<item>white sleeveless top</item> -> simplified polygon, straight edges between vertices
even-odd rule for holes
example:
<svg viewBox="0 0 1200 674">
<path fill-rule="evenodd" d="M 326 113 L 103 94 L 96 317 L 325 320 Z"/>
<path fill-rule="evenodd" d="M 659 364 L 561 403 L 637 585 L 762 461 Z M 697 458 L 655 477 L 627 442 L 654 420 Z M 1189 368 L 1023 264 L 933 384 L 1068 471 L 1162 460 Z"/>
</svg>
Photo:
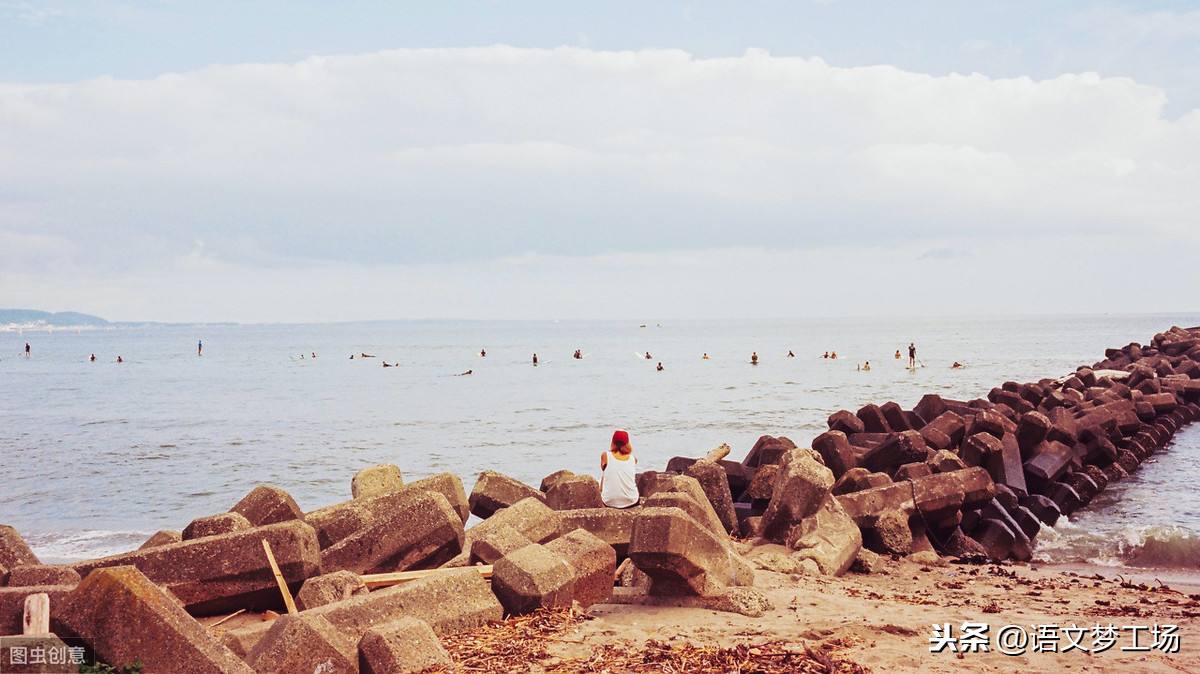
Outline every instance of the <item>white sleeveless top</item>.
<svg viewBox="0 0 1200 674">
<path fill-rule="evenodd" d="M 609 450 L 607 464 L 603 472 L 602 501 L 606 506 L 616 508 L 626 508 L 638 504 L 639 496 L 635 478 L 636 461 L 632 453 L 625 461 L 617 458 Z"/>
</svg>

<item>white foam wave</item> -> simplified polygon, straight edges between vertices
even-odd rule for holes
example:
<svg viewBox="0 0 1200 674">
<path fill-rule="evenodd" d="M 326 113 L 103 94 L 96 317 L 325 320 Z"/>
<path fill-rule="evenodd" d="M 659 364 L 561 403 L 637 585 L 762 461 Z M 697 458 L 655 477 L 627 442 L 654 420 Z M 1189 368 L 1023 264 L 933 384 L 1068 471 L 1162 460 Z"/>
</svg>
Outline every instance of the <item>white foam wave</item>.
<svg viewBox="0 0 1200 674">
<path fill-rule="evenodd" d="M 1085 563 L 1115 567 L 1163 568 L 1200 568 L 1200 534 L 1183 526 L 1127 526 L 1111 531 L 1098 531 L 1082 527 L 1063 518 L 1054 528 L 1045 527 L 1038 535 L 1034 558 L 1038 561 L 1050 563 Z"/>
<path fill-rule="evenodd" d="M 137 549 L 154 531 L 116 531 L 94 530 L 92 531 L 68 531 L 29 535 L 26 539 L 30 547 L 43 563 L 69 563 L 129 552 Z"/>
</svg>

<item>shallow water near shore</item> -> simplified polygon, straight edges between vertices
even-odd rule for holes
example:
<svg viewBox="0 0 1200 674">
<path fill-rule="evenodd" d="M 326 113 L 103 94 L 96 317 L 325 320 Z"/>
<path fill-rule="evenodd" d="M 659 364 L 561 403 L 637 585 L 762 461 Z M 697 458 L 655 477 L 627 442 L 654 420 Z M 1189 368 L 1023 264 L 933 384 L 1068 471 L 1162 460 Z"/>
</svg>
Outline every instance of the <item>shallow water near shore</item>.
<svg viewBox="0 0 1200 674">
<path fill-rule="evenodd" d="M 326 325 L 148 326 L 46 331 L 0 331 L 0 449 L 6 470 L 0 497 L 0 523 L 16 526 L 45 561 L 73 560 L 131 550 L 157 529 L 181 529 L 194 517 L 224 511 L 259 483 L 283 487 L 307 510 L 349 498 L 349 480 L 361 467 L 385 461 L 400 465 L 407 481 L 446 471 L 458 474 L 469 491 L 479 470 L 495 469 L 532 484 L 559 468 L 598 475 L 598 459 L 615 427 L 629 429 L 641 470 L 662 469 L 672 455 L 699 455 L 724 442 L 739 460 L 762 434 L 785 435 L 803 446 L 823 430 L 831 412 L 892 400 L 911 408 L 926 392 L 970 400 L 1005 382 L 1058 377 L 1103 358 L 1105 348 L 1148 340 L 1168 327 L 1200 325 L 1200 314 L 1174 315 L 847 319 L 741 322 L 734 321 L 590 322 L 413 321 Z M 1133 477 L 1102 494 L 1092 506 L 1040 537 L 1038 556 L 1048 561 L 1196 568 L 1200 486 L 1190 478 L 1200 467 L 1200 429 L 1192 426 Z M 892 355 L 915 341 L 922 367 L 910 372 Z M 32 345 L 32 358 L 21 356 L 25 341 Z M 838 360 L 819 358 L 834 349 Z M 869 360 L 871 371 L 855 370 Z"/>
</svg>

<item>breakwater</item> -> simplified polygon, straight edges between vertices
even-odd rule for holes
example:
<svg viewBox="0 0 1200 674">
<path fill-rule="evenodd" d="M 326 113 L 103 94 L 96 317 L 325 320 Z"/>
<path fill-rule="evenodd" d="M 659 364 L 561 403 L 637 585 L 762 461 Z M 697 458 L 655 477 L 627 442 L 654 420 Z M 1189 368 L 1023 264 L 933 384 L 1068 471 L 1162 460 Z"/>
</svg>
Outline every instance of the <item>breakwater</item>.
<svg viewBox="0 0 1200 674">
<path fill-rule="evenodd" d="M 227 512 L 198 518 L 179 531 L 161 531 L 134 552 L 62 566 L 43 566 L 15 530 L 0 528 L 0 627 L 16 630 L 29 597 L 45 596 L 48 624 L 67 638 L 83 638 L 107 661 L 127 665 L 135 657 L 157 669 L 174 670 L 206 663 L 221 671 L 312 668 L 327 660 L 377 659 L 391 666 L 397 653 L 388 646 L 417 631 L 430 637 L 470 629 L 498 617 L 546 608 L 603 603 L 696 605 L 754 615 L 770 609 L 753 587 L 756 569 L 834 575 L 875 569 L 880 553 L 936 562 L 940 555 L 1029 559 L 1040 528 L 1079 508 L 1161 449 L 1179 428 L 1200 416 L 1200 329 L 1170 329 L 1144 345 L 1130 344 L 1062 379 L 1005 383 L 974 401 L 926 395 L 910 410 L 892 402 L 835 412 L 808 449 L 783 438 L 762 436 L 744 459 L 676 457 L 661 471 L 640 474 L 641 507 L 627 510 L 603 508 L 596 478 L 557 470 L 536 488 L 491 470 L 481 473 L 468 497 L 459 478 L 449 473 L 407 483 L 395 465 L 362 470 L 350 485 L 353 499 L 305 513 L 282 489 L 260 485 Z M 296 590 L 298 616 L 225 631 L 204 630 L 192 617 L 245 609 L 280 609 Z M 428 577 L 403 586 L 395 572 L 429 569 Z M 483 521 L 467 528 L 470 514 Z"/>
</svg>

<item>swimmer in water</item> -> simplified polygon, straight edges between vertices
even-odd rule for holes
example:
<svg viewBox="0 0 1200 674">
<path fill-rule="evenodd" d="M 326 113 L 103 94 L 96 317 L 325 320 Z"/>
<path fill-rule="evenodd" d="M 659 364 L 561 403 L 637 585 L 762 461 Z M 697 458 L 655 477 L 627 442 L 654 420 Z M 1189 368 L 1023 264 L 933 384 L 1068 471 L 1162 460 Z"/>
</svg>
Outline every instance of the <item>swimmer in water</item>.
<svg viewBox="0 0 1200 674">
<path fill-rule="evenodd" d="M 960 363 L 956 361 L 950 366 L 950 369 L 961 369 L 965 367 Z"/>
<path fill-rule="evenodd" d="M 863 371 L 870 371 L 871 367 L 869 361 L 866 361 L 862 368 Z"/>
<path fill-rule="evenodd" d="M 644 358 L 648 360 L 651 360 L 652 358 L 651 354 L 648 352 L 647 351 L 644 357 Z"/>
<path fill-rule="evenodd" d="M 755 366 L 758 362 L 758 357 L 756 352 L 753 352 L 752 355 L 751 360 L 751 364 L 755 364 Z"/>
<path fill-rule="evenodd" d="M 460 373 L 454 376 L 462 376 L 471 375 L 473 374 L 473 370 L 468 370 L 462 373 Z"/>
<path fill-rule="evenodd" d="M 536 353 L 534 353 L 532 357 L 532 362 L 534 366 L 538 365 L 538 357 Z"/>
<path fill-rule="evenodd" d="M 118 356 L 115 361 L 117 363 L 123 363 L 123 360 L 121 356 Z"/>
<path fill-rule="evenodd" d="M 894 357 L 896 359 L 901 359 L 901 354 L 900 350 L 896 350 Z"/>
<path fill-rule="evenodd" d="M 702 359 L 706 359 L 705 360 L 709 359 L 709 357 L 706 352 L 702 354 Z"/>
<path fill-rule="evenodd" d="M 96 357 L 94 353 L 92 353 L 89 358 L 89 361 L 94 362 L 96 359 Z"/>
<path fill-rule="evenodd" d="M 662 371 L 665 369 L 660 361 L 657 365 L 657 371 Z"/>
<path fill-rule="evenodd" d="M 792 358 L 794 358 L 795 357 L 793 351 L 789 350 L 787 356 L 787 357 Z"/>
<path fill-rule="evenodd" d="M 485 349 L 481 349 L 480 354 L 479 352 L 480 357 L 486 357 L 486 351 Z"/>
</svg>

